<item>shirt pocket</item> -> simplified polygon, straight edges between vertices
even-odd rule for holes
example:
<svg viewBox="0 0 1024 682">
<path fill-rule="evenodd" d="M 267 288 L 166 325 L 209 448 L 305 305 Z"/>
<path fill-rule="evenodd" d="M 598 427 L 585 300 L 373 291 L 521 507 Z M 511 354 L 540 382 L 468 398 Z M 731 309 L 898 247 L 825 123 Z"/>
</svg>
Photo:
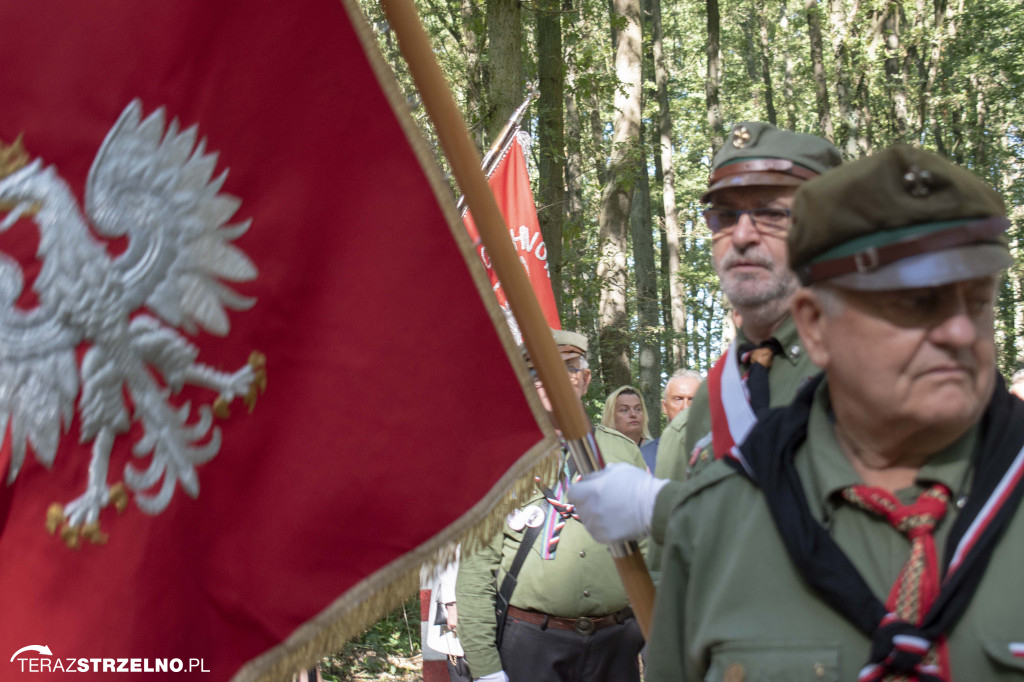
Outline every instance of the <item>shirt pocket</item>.
<svg viewBox="0 0 1024 682">
<path fill-rule="evenodd" d="M 704 679 L 708 682 L 838 682 L 840 678 L 839 665 L 839 642 L 777 640 L 727 642 L 711 648 L 711 662 Z"/>
<path fill-rule="evenodd" d="M 1005 639 L 987 638 L 982 640 L 982 647 L 987 656 L 997 664 L 993 667 L 998 670 L 1012 671 L 1018 673 L 1024 673 L 1024 639 L 1015 641 Z"/>
</svg>

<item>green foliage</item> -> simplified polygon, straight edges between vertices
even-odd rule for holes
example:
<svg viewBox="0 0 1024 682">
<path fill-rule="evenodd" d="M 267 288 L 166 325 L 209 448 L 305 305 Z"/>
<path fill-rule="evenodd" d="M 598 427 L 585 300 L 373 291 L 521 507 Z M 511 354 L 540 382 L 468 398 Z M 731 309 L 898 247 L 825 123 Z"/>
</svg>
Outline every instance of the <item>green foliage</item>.
<svg viewBox="0 0 1024 682">
<path fill-rule="evenodd" d="M 822 28 L 821 53 L 834 141 L 847 158 L 855 158 L 900 141 L 923 145 L 971 168 L 1004 193 L 1016 224 L 1010 239 L 1017 261 L 999 295 L 999 365 L 1006 371 L 1024 355 L 1019 337 L 1024 325 L 1024 279 L 1020 205 L 1024 205 L 1023 146 L 1019 115 L 1024 87 L 1024 8 L 1018 0 L 967 0 L 927 3 L 902 0 L 822 0 L 810 4 L 793 0 L 741 0 L 720 5 L 720 99 L 724 126 L 746 119 L 767 120 L 769 89 L 780 126 L 821 135 L 807 11 L 815 12 Z M 688 366 L 705 370 L 721 351 L 727 311 L 709 258 L 710 242 L 702 223 L 700 198 L 709 170 L 713 132 L 709 129 L 705 93 L 707 74 L 707 16 L 704 2 L 662 4 L 677 206 L 681 246 L 679 275 L 686 291 L 686 331 L 660 330 L 665 351 L 678 344 Z M 566 96 L 577 107 L 578 121 L 566 116 L 566 137 L 580 148 L 584 166 L 578 169 L 582 208 L 578 214 L 567 214 L 563 237 L 563 324 L 596 338 L 601 323 L 597 305 L 606 283 L 597 279 L 598 252 L 597 227 L 609 157 L 616 80 L 611 38 L 614 21 L 607 0 L 578 0 L 561 4 Z M 486 41 L 486 0 L 417 0 L 442 68 L 481 147 L 489 65 Z M 429 142 L 437 145 L 377 5 L 363 0 L 384 54 L 395 70 Z M 523 6 L 523 78 L 528 82 L 536 78 L 534 46 L 535 6 L 527 2 Z M 652 180 L 652 207 L 658 208 L 662 189 L 654 179 L 655 145 L 649 139 L 632 164 L 647 163 Z M 658 107 L 649 81 L 642 114 L 647 131 L 657 130 Z M 636 342 L 644 332 L 636 318 L 635 291 L 629 281 L 630 337 Z M 598 377 L 591 395 L 607 392 Z M 650 25 L 645 25 L 645 48 L 650 49 Z M 762 46 L 761 17 L 766 29 L 767 50 Z M 762 71 L 762 58 L 769 65 L 767 78 Z M 526 129 L 536 127 L 527 114 Z M 664 247 L 655 234 L 655 250 Z"/>
<path fill-rule="evenodd" d="M 324 658 L 318 663 L 322 679 L 331 682 L 347 682 L 353 680 L 376 680 L 384 678 L 404 677 L 403 673 L 410 670 L 409 660 L 421 653 L 419 614 L 419 597 L 415 594 L 404 604 L 371 627 L 359 637 L 347 643 L 342 651 Z"/>
</svg>

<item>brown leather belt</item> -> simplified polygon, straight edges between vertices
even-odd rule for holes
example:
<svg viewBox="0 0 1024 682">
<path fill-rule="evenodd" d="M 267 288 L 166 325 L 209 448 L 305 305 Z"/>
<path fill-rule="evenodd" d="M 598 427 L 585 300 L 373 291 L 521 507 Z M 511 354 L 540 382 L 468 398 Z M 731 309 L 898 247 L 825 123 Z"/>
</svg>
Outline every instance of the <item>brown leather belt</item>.
<svg viewBox="0 0 1024 682">
<path fill-rule="evenodd" d="M 576 619 L 553 616 L 538 612 L 526 611 L 509 605 L 506 616 L 525 622 L 540 626 L 543 629 L 549 628 L 574 631 L 587 635 L 612 625 L 619 624 L 633 616 L 633 610 L 629 607 L 624 608 L 612 614 L 597 618 L 582 617 Z"/>
</svg>

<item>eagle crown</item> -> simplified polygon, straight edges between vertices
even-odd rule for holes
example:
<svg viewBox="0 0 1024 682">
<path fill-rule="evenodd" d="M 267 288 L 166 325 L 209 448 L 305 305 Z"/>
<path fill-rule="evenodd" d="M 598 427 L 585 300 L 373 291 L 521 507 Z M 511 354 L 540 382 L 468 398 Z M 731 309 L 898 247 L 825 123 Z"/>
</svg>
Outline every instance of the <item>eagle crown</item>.
<svg viewBox="0 0 1024 682">
<path fill-rule="evenodd" d="M 22 143 L 22 135 L 19 135 L 13 144 L 9 145 L 0 140 L 0 179 L 9 176 L 22 168 L 28 163 L 29 157 Z"/>
</svg>

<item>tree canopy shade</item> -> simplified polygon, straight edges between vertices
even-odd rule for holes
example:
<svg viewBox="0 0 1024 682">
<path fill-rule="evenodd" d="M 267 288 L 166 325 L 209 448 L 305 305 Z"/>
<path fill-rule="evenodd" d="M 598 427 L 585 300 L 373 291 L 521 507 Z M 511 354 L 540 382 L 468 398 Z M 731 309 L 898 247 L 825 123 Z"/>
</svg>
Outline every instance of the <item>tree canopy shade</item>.
<svg viewBox="0 0 1024 682">
<path fill-rule="evenodd" d="M 710 236 L 702 222 L 699 197 L 706 184 L 711 158 L 733 122 L 754 119 L 829 138 L 849 160 L 901 141 L 929 148 L 975 171 L 1003 194 L 1013 223 L 1009 235 L 1015 262 L 999 292 L 997 331 L 1000 368 L 1009 374 L 1024 360 L 1024 142 L 1019 113 L 1024 97 L 1024 6 L 1017 0 L 708 0 L 661 4 L 660 0 L 416 0 L 446 75 L 482 148 L 507 115 L 503 107 L 522 101 L 525 83 L 539 79 L 542 97 L 525 124 L 534 131 L 535 194 L 565 327 L 587 333 L 598 361 L 589 406 L 593 412 L 611 389 L 627 383 L 641 386 L 649 405 L 665 377 L 680 365 L 705 371 L 732 336 L 728 313 L 709 259 Z M 362 6 L 377 29 L 380 46 L 398 74 L 415 109 L 416 97 L 379 8 L 368 0 Z"/>
</svg>

